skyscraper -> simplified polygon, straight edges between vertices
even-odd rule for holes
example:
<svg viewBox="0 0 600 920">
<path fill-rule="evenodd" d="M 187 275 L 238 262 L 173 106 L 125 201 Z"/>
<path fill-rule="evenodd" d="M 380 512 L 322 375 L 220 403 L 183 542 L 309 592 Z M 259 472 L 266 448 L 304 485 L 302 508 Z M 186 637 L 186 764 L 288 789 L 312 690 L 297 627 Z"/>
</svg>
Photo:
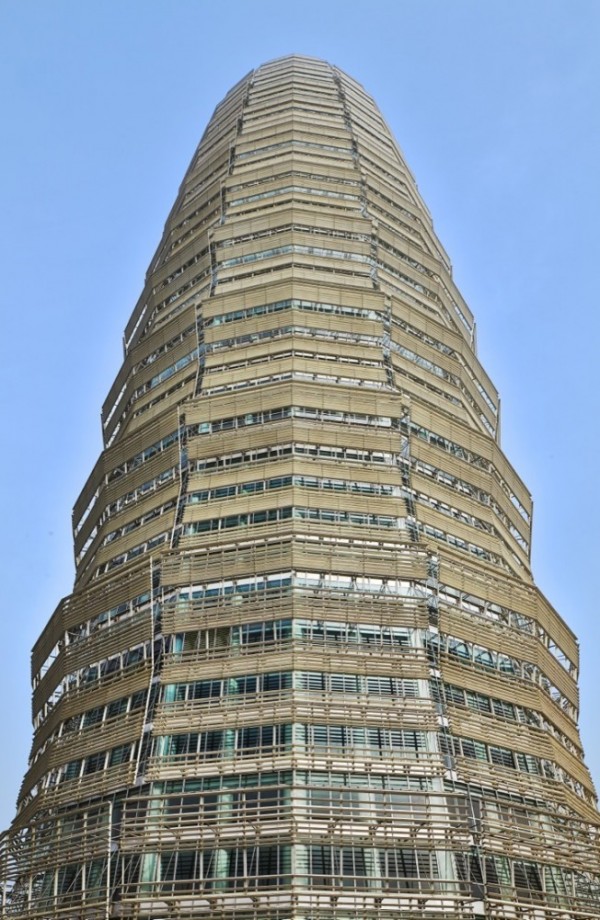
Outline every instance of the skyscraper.
<svg viewBox="0 0 600 920">
<path fill-rule="evenodd" d="M 575 637 L 533 583 L 530 568 L 531 497 L 499 447 L 499 396 L 476 357 L 474 319 L 452 280 L 451 268 L 411 174 L 373 101 L 352 79 L 324 62 L 292 56 L 262 66 L 238 83 L 216 109 L 184 179 L 126 331 L 124 363 L 102 409 L 104 449 L 75 506 L 73 518 L 77 570 L 74 592 L 60 603 L 32 651 L 34 741 L 14 823 L 1 842 L 4 918 L 230 918 L 234 920 L 374 920 L 378 918 L 499 918 L 549 920 L 600 917 L 598 812 L 577 729 L 577 647 Z"/>
</svg>

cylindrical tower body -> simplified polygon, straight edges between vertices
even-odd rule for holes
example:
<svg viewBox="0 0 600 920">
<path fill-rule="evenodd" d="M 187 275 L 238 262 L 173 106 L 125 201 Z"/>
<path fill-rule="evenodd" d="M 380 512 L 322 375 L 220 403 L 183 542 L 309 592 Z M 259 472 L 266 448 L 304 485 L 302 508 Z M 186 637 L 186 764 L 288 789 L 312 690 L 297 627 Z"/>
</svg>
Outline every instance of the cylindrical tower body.
<svg viewBox="0 0 600 920">
<path fill-rule="evenodd" d="M 577 645 L 574 636 L 534 584 L 530 570 L 531 498 L 499 446 L 499 396 L 476 357 L 474 321 L 452 279 L 451 267 L 403 157 L 371 98 L 348 76 L 324 62 L 293 56 L 264 65 L 241 80 L 218 106 L 188 169 L 125 334 L 125 358 L 101 413 L 105 446 L 74 508 L 75 591 L 59 604 L 33 650 L 34 743 L 14 823 L 3 839 L 4 917 L 20 920 L 178 917 L 230 920 L 379 920 L 389 918 L 548 920 L 600 917 L 597 803 L 577 732 Z"/>
</svg>

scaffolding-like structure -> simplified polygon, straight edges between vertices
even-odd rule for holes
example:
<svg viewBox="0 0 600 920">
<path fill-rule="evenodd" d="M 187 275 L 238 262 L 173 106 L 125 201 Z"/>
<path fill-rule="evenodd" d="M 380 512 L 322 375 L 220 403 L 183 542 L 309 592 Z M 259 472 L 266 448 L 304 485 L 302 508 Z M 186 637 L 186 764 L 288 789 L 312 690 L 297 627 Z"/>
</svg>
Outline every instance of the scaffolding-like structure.
<svg viewBox="0 0 600 920">
<path fill-rule="evenodd" d="M 373 101 L 351 78 L 324 62 L 293 56 L 263 65 L 235 86 L 215 111 L 185 176 L 125 335 L 125 359 L 102 410 L 104 449 L 73 510 L 77 583 L 49 620 L 32 653 L 34 740 L 13 826 L 0 838 L 1 920 L 195 920 L 417 920 L 589 920 L 600 915 L 599 815 L 578 732 L 577 641 L 536 586 L 530 572 L 531 504 L 529 493 L 500 449 L 498 394 L 476 357 L 474 319 L 452 280 L 451 267 L 403 158 Z"/>
</svg>

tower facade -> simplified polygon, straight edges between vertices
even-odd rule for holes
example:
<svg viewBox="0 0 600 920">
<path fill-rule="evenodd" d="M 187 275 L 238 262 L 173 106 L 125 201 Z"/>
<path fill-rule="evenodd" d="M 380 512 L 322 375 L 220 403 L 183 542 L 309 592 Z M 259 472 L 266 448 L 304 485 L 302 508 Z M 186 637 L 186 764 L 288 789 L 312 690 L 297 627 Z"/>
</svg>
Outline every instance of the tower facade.
<svg viewBox="0 0 600 920">
<path fill-rule="evenodd" d="M 75 590 L 59 604 L 32 651 L 34 742 L 12 827 L 2 838 L 3 918 L 190 918 L 233 920 L 374 920 L 378 918 L 499 918 L 549 920 L 600 917 L 598 811 L 577 728 L 577 643 L 572 633 L 535 585 L 530 572 L 531 498 L 499 446 L 499 395 L 476 357 L 474 320 L 452 279 L 451 266 L 404 160 L 373 101 L 350 77 L 322 61 L 292 56 L 261 66 L 236 85 L 214 112 L 182 184 L 124 337 L 124 361 L 102 410 L 104 448 L 74 508 Z"/>
</svg>

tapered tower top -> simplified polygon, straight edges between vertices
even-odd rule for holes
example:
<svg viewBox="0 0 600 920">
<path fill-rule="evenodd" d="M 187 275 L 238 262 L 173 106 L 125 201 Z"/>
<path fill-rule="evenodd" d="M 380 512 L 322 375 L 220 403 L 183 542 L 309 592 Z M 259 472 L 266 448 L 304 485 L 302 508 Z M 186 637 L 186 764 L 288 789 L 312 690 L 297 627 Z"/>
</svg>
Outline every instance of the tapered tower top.
<svg viewBox="0 0 600 920">
<path fill-rule="evenodd" d="M 405 203 L 411 244 L 442 264 L 451 275 L 450 261 L 434 233 L 430 215 L 418 191 L 416 183 L 388 126 L 372 98 L 359 83 L 337 68 L 319 59 L 297 55 L 291 55 L 265 63 L 249 73 L 232 88 L 215 110 L 184 178 L 151 269 L 155 270 L 169 260 L 171 250 L 166 246 L 169 226 L 200 193 L 198 175 L 210 152 L 224 143 L 229 144 L 231 153 L 226 187 L 235 186 L 235 177 L 252 171 L 254 164 L 276 164 L 276 175 L 286 163 L 308 158 L 317 159 L 329 175 L 351 156 L 358 177 L 365 180 L 368 172 L 390 179 L 389 165 L 394 166 L 393 189 Z M 472 315 L 457 289 L 453 289 L 452 324 L 474 344 L 474 323 Z M 140 335 L 140 307 L 139 303 L 126 329 L 125 340 L 128 348 Z M 374 205 L 369 209 L 368 188 L 365 182 L 362 212 L 373 221 L 385 221 L 385 216 Z M 260 115 L 266 105 L 278 110 L 275 119 L 280 128 L 272 134 L 273 116 L 263 122 Z M 305 201 L 308 191 L 290 188 L 289 201 Z M 251 114 L 247 108 L 250 94 L 265 101 Z M 315 120 L 311 115 L 315 94 L 319 96 L 320 119 Z M 205 183 L 214 178 L 201 171 Z M 224 222 L 227 218 L 221 212 L 217 220 Z M 353 209 L 349 203 L 345 209 L 349 214 Z M 262 145 L 261 138 L 270 141 Z"/>
</svg>

